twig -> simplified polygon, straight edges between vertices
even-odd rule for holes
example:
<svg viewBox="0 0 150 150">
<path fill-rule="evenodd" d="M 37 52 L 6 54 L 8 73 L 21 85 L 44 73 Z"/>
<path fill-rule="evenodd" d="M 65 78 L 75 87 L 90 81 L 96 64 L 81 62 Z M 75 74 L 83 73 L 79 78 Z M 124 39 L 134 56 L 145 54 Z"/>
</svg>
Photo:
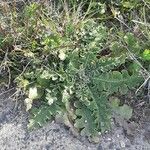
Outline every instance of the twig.
<svg viewBox="0 0 150 150">
<path fill-rule="evenodd" d="M 150 78 L 150 75 L 138 89 L 137 89 L 135 93 L 137 94 L 140 90 L 140 89 L 146 85 L 148 82 L 148 96 L 150 100 L 150 80 L 149 82 Z"/>
<path fill-rule="evenodd" d="M 150 78 L 149 76 L 148 85 L 148 94 L 149 104 L 150 102 Z"/>
<path fill-rule="evenodd" d="M 134 20 L 132 20 L 132 22 L 144 25 L 145 26 L 146 26 L 150 27 L 150 24 L 149 23 L 145 23 L 140 21 Z"/>
<path fill-rule="evenodd" d="M 1 97 L 2 95 L 11 91 L 16 88 L 14 87 L 12 88 L 11 88 L 8 90 L 1 93 L 0 94 Z"/>
<path fill-rule="evenodd" d="M 117 17 L 114 18 L 116 19 L 125 26 L 131 31 L 131 28 L 124 22 Z"/>
<path fill-rule="evenodd" d="M 146 3 L 149 3 L 144 1 L 146 0 L 142 0 L 145 6 L 147 6 L 150 10 L 150 6 Z"/>
<path fill-rule="evenodd" d="M 9 88 L 9 87 L 11 83 L 11 72 L 9 67 L 7 66 L 8 73 L 9 79 L 8 78 L 8 83 L 7 87 Z"/>
<path fill-rule="evenodd" d="M 20 77 L 26 70 L 29 65 L 32 61 L 31 59 L 31 61 L 27 63 L 27 64 L 23 69 L 23 70 L 19 75 L 18 77 Z"/>
</svg>

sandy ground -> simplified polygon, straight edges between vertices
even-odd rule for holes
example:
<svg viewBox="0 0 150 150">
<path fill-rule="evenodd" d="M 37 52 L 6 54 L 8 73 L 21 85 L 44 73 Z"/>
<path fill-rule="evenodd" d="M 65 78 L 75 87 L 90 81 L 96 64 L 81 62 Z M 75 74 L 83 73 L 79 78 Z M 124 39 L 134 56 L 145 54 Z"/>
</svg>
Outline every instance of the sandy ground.
<svg viewBox="0 0 150 150">
<path fill-rule="evenodd" d="M 69 130 L 64 127 L 63 125 L 54 123 L 49 123 L 42 128 L 35 130 L 31 132 L 28 132 L 27 127 L 28 114 L 24 110 L 24 106 L 19 102 L 15 103 L 12 99 L 9 99 L 10 93 L 6 93 L 4 94 L 0 94 L 0 150 L 110 150 L 150 150 L 150 145 L 149 141 L 150 133 L 150 124 L 148 123 L 145 125 L 146 131 L 142 128 L 138 133 L 137 132 L 131 142 L 124 134 L 122 127 L 115 127 L 111 133 L 107 133 L 100 137 L 98 144 L 91 143 L 86 139 L 82 137 L 74 137 Z M 2 92 L 2 88 L 0 91 Z"/>
</svg>

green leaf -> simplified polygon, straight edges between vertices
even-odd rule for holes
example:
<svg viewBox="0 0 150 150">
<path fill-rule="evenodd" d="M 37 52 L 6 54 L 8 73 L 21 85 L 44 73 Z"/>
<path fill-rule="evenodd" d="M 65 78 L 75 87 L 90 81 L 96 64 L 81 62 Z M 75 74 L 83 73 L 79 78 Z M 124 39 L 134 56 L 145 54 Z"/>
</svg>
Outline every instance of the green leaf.
<svg viewBox="0 0 150 150">
<path fill-rule="evenodd" d="M 114 109 L 114 110 L 118 108 L 119 106 L 120 100 L 116 97 L 111 97 L 109 98 L 112 109 Z"/>
<path fill-rule="evenodd" d="M 77 108 L 76 112 L 75 112 L 77 116 L 77 120 L 76 118 L 74 126 L 77 127 L 75 128 L 81 129 L 81 135 L 88 136 L 95 135 L 96 133 L 96 129 L 95 131 L 96 127 L 96 124 L 95 124 L 93 115 L 91 110 L 90 110 L 84 105 L 80 104 L 80 106 L 76 106 Z"/>
<path fill-rule="evenodd" d="M 124 41 L 125 41 L 130 52 L 134 54 L 134 55 L 138 55 L 140 51 L 141 48 L 138 40 L 134 35 L 133 33 L 127 33 L 124 37 Z"/>
<path fill-rule="evenodd" d="M 99 84 L 100 88 L 101 86 L 101 91 L 106 91 L 110 94 L 114 93 L 115 92 L 121 92 L 122 94 L 126 94 L 128 90 L 128 88 L 130 89 L 139 85 L 140 81 L 142 81 L 142 78 L 137 75 L 132 75 L 130 76 L 126 70 L 121 71 L 123 72 L 115 71 L 113 71 L 108 73 L 98 74 L 97 75 L 93 77 L 94 82 L 100 83 Z"/>
<path fill-rule="evenodd" d="M 37 3 L 31 3 L 31 4 L 26 6 L 24 10 L 25 16 L 26 17 L 30 17 L 28 18 L 33 17 L 34 17 L 39 6 Z"/>
<path fill-rule="evenodd" d="M 95 117 L 96 129 L 98 131 L 104 132 L 104 131 L 109 129 L 110 127 L 110 123 L 111 113 L 109 109 L 107 96 L 109 96 L 105 93 L 100 91 L 98 83 L 97 85 L 95 82 L 93 86 L 92 87 L 89 83 L 89 91 L 91 94 L 91 96 L 92 100 L 90 101 L 88 106 L 86 107 L 92 110 L 93 112 L 93 116 Z"/>
<path fill-rule="evenodd" d="M 140 65 L 134 62 L 132 63 L 128 66 L 128 71 L 132 74 L 138 74 L 136 73 L 140 72 L 141 67 L 139 66 Z"/>
<path fill-rule="evenodd" d="M 123 7 L 128 8 L 133 8 L 133 6 L 131 2 L 123 2 Z"/>
<path fill-rule="evenodd" d="M 50 79 L 42 78 L 43 77 L 38 77 L 37 80 L 38 85 L 42 86 L 43 87 L 49 87 L 50 85 Z"/>
<path fill-rule="evenodd" d="M 100 86 L 99 87 L 99 82 L 94 82 L 94 80 L 92 80 L 88 81 L 87 77 L 83 75 L 83 78 L 84 82 L 80 80 L 77 82 L 79 82 L 78 84 L 76 83 L 77 88 L 76 89 L 76 96 L 79 100 L 85 107 L 84 109 L 90 110 L 93 115 L 93 122 L 95 122 L 95 124 L 96 128 L 92 130 L 96 130 L 98 132 L 104 132 L 105 130 L 110 128 L 110 121 L 111 113 L 109 109 L 107 96 L 109 96 L 106 93 L 102 92 L 102 90 Z M 82 116 L 82 111 L 81 114 Z M 80 77 L 81 79 L 81 76 Z M 87 121 L 88 123 L 88 120 Z"/>
<path fill-rule="evenodd" d="M 122 106 L 118 107 L 118 109 L 116 109 L 116 113 L 118 114 L 125 119 L 129 120 L 132 116 L 133 109 L 129 106 L 125 104 Z"/>
<path fill-rule="evenodd" d="M 143 58 L 144 60 L 148 60 L 149 62 L 150 58 L 150 50 L 149 49 L 145 49 L 147 50 L 144 50 L 143 54 Z"/>
<path fill-rule="evenodd" d="M 133 109 L 129 106 L 125 104 L 123 106 L 119 106 L 120 102 L 120 100 L 119 99 L 115 97 L 111 97 L 110 100 L 110 104 L 112 109 L 115 114 L 115 116 L 119 116 L 118 115 L 123 119 L 127 119 L 128 120 L 132 117 Z"/>
<path fill-rule="evenodd" d="M 56 113 L 57 112 L 57 108 L 56 105 L 52 104 L 54 105 L 49 106 L 45 106 L 43 105 L 39 107 L 41 108 L 32 108 L 30 112 L 29 120 L 28 129 L 30 130 L 41 127 L 45 124 L 46 124 L 48 120 L 49 122 Z"/>
</svg>

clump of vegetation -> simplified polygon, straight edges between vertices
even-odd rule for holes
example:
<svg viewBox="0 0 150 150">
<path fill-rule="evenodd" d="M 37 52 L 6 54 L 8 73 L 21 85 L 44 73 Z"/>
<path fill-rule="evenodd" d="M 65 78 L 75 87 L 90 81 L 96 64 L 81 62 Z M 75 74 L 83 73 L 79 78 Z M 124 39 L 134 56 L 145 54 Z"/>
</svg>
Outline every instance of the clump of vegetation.
<svg viewBox="0 0 150 150">
<path fill-rule="evenodd" d="M 138 1 L 115 1 L 107 2 L 87 1 L 80 2 L 70 1 L 53 2 L 43 1 L 39 3 L 34 2 L 24 5 L 21 11 L 6 2 L 1 3 L 0 20 L 0 44 L 1 72 L 6 72 L 7 78 L 1 77 L 2 81 L 9 84 L 12 79 L 25 94 L 27 98 L 25 100 L 26 110 L 30 112 L 29 125 L 27 126 L 31 129 L 41 126 L 49 120 L 59 116 L 63 118 L 64 122 L 68 122 L 82 134 L 89 137 L 98 135 L 98 133 L 110 129 L 112 115 L 114 111 L 125 119 L 130 119 L 132 115 L 132 109 L 125 104 L 121 106 L 118 100 L 114 97 L 117 95 L 123 95 L 127 94 L 129 90 L 136 90 L 142 83 L 147 84 L 149 79 L 150 43 L 150 39 L 149 25 L 146 21 L 146 18 L 149 19 L 146 13 L 149 11 L 149 2 L 145 1 L 142 3 Z M 133 19 L 137 12 L 145 21 Z"/>
</svg>

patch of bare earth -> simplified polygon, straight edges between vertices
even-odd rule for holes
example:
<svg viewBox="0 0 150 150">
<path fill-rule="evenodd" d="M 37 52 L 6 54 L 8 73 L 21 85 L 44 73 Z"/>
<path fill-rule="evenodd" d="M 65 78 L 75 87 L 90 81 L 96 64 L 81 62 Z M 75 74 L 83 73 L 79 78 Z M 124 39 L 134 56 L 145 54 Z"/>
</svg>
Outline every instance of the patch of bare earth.
<svg viewBox="0 0 150 150">
<path fill-rule="evenodd" d="M 126 136 L 123 128 L 118 126 L 118 128 L 114 123 L 112 132 L 106 133 L 99 138 L 98 144 L 90 143 L 87 139 L 80 137 L 76 137 L 67 129 L 63 125 L 55 123 L 56 122 L 49 123 L 43 127 L 37 130 L 30 132 L 29 133 L 27 129 L 28 115 L 25 111 L 24 105 L 23 105 L 22 101 L 15 101 L 11 98 L 9 98 L 12 93 L 11 91 L 7 92 L 4 92 L 4 89 L 1 88 L 0 101 L 0 150 L 110 150 L 150 150 L 150 121 L 150 117 L 144 122 L 143 120 L 141 127 L 143 128 L 137 128 L 131 125 L 131 132 L 134 132 L 133 136 Z M 148 110 L 146 115 L 150 116 Z"/>
</svg>

